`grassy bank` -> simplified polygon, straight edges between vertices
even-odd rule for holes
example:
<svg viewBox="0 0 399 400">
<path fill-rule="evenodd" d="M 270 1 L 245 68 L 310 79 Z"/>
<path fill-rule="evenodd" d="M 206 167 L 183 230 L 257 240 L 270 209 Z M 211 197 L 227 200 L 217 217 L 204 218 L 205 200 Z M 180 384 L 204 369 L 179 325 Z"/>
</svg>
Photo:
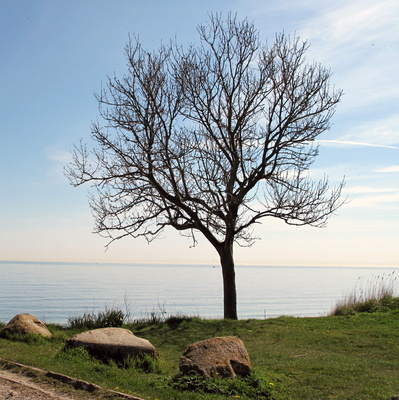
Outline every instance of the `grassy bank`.
<svg viewBox="0 0 399 400">
<path fill-rule="evenodd" d="M 79 329 L 67 329 L 49 325 L 55 336 L 50 340 L 31 338 L 27 341 L 0 339 L 0 357 L 50 370 L 92 382 L 104 387 L 121 390 L 148 399 L 198 399 L 255 398 L 256 394 L 250 394 L 245 390 L 239 394 L 206 394 L 178 390 L 171 385 L 172 379 L 178 372 L 178 361 L 186 346 L 192 342 L 216 336 L 236 335 L 243 340 L 249 352 L 255 373 L 255 379 L 268 388 L 272 398 L 277 400 L 294 399 L 338 399 L 387 400 L 399 392 L 399 312 L 381 313 L 377 312 L 351 315 L 310 318 L 281 317 L 276 319 L 231 321 L 220 320 L 178 319 L 167 322 L 153 321 L 144 321 L 122 326 L 132 330 L 138 336 L 150 340 L 160 352 L 160 360 L 145 371 L 137 365 L 132 365 L 128 368 L 119 368 L 115 365 L 104 365 L 93 360 L 82 352 L 62 352 L 65 340 Z"/>
</svg>

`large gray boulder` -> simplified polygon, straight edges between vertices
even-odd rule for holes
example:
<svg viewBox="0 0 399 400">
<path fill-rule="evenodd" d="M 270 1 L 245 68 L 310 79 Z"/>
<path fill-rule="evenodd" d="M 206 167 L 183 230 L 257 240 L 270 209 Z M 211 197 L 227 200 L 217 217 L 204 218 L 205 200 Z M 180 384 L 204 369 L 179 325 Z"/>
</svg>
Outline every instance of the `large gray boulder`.
<svg viewBox="0 0 399 400">
<path fill-rule="evenodd" d="M 13 334 L 19 334 L 23 335 L 30 334 L 35 334 L 40 335 L 44 337 L 51 337 L 52 335 L 44 323 L 31 314 L 26 313 L 22 313 L 17 315 L 11 319 L 5 327 L 0 331 L 0 335 L 4 336 L 8 333 Z"/>
<path fill-rule="evenodd" d="M 66 348 L 71 348 L 84 347 L 92 356 L 104 360 L 112 359 L 120 363 L 128 357 L 139 357 L 146 354 L 157 358 L 158 353 L 154 346 L 147 340 L 136 336 L 129 330 L 121 328 L 102 328 L 88 331 L 75 335 L 69 338 L 66 343 Z"/>
<path fill-rule="evenodd" d="M 180 359 L 179 368 L 182 374 L 198 373 L 206 377 L 211 377 L 215 376 L 235 378 L 237 376 L 245 376 L 249 374 L 252 368 L 249 356 L 244 344 L 238 337 L 216 337 L 194 343 L 188 346 Z"/>
</svg>

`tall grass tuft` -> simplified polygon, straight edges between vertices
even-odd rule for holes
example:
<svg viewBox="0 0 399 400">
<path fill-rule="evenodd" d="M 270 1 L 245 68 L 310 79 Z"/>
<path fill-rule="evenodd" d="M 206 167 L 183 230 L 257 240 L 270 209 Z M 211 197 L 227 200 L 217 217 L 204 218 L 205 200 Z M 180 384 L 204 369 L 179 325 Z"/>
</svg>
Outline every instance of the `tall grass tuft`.
<svg viewBox="0 0 399 400">
<path fill-rule="evenodd" d="M 394 297 L 398 294 L 396 290 L 397 278 L 395 275 L 395 271 L 387 275 L 383 274 L 377 276 L 373 275 L 371 279 L 366 280 L 362 277 L 359 278 L 353 290 L 343 299 L 337 302 L 331 314 L 332 315 L 352 315 L 357 313 L 388 312 L 395 311 L 399 312 L 399 297 Z"/>
<path fill-rule="evenodd" d="M 90 313 L 84 313 L 83 316 L 73 317 L 68 318 L 68 327 L 71 329 L 93 329 L 109 327 L 121 327 L 126 317 L 122 310 L 115 308 L 108 309 L 106 306 L 105 311 L 95 314 L 94 312 Z"/>
</svg>

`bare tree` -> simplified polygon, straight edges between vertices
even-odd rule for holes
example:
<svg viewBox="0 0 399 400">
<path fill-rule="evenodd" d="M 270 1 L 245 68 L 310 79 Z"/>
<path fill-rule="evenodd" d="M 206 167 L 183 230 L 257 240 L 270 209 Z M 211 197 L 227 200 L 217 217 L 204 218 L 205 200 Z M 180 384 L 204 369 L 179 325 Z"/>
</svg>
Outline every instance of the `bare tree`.
<svg viewBox="0 0 399 400">
<path fill-rule="evenodd" d="M 108 235 L 110 242 L 127 236 L 144 237 L 150 242 L 168 225 L 191 237 L 195 246 L 199 232 L 209 241 L 219 254 L 222 269 L 224 293 L 224 318 L 237 319 L 235 270 L 232 244 L 251 245 L 256 238 L 251 227 L 265 217 L 276 217 L 292 225 L 324 226 L 329 216 L 342 204 L 341 193 L 343 182 L 331 191 L 327 179 L 315 182 L 308 177 L 308 170 L 318 153 L 318 148 L 313 143 L 317 136 L 329 129 L 332 115 L 342 93 L 329 87 L 331 72 L 317 63 L 307 64 L 304 59 L 308 44 L 284 34 L 277 35 L 273 46 L 261 45 L 257 29 L 246 20 L 240 21 L 231 15 L 224 21 L 220 15 L 211 15 L 208 23 L 198 28 L 201 43 L 184 48 L 173 42 L 154 52 L 146 52 L 137 40 L 130 40 L 125 50 L 128 61 L 128 70 L 126 76 L 109 78 L 105 87 L 97 96 L 105 127 L 95 122 L 91 130 L 95 145 L 92 151 L 82 144 L 75 148 L 73 161 L 66 173 L 75 187 L 90 181 L 97 190 L 91 196 L 91 206 L 94 212 L 97 233 Z"/>
</svg>

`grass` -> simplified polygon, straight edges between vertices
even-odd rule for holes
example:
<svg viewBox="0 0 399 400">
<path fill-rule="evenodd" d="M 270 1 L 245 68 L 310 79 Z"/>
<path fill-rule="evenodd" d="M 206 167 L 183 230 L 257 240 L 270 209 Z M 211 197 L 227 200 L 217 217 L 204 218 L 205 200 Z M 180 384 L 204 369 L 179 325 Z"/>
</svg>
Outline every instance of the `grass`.
<svg viewBox="0 0 399 400">
<path fill-rule="evenodd" d="M 357 283 L 352 291 L 340 301 L 336 305 L 331 315 L 350 315 L 367 312 L 372 313 L 380 311 L 382 312 L 399 311 L 399 298 L 395 296 L 396 280 L 395 271 L 385 276 L 385 274 L 374 276 L 369 280 L 365 281 L 364 278 L 359 278 Z"/>
<path fill-rule="evenodd" d="M 91 382 L 110 389 L 122 391 L 147 399 L 193 399 L 261 399 L 278 400 L 339 399 L 386 400 L 399 393 L 399 378 L 398 369 L 399 349 L 398 311 L 350 314 L 348 315 L 306 318 L 283 317 L 264 320 L 205 320 L 193 317 L 187 318 L 182 316 L 169 320 L 144 320 L 122 325 L 138 336 L 147 339 L 159 350 L 160 356 L 156 364 L 146 368 L 133 362 L 123 368 L 112 363 L 106 365 L 94 360 L 82 350 L 64 351 L 63 347 L 67 338 L 78 331 L 77 327 L 48 326 L 54 335 L 53 339 L 26 340 L 0 338 L 0 354 L 3 358 L 64 374 Z M 212 337 L 236 335 L 243 340 L 251 357 L 254 373 L 247 381 L 241 380 L 236 382 L 216 380 L 204 382 L 197 378 L 178 379 L 178 362 L 186 346 L 196 341 Z"/>
<path fill-rule="evenodd" d="M 100 312 L 96 314 L 94 311 L 91 313 L 84 313 L 83 316 L 73 317 L 68 318 L 68 324 L 70 328 L 75 329 L 95 329 L 109 327 L 121 327 L 123 323 L 127 318 L 126 314 L 118 308 L 108 308 L 106 307 L 104 312 Z"/>
</svg>

